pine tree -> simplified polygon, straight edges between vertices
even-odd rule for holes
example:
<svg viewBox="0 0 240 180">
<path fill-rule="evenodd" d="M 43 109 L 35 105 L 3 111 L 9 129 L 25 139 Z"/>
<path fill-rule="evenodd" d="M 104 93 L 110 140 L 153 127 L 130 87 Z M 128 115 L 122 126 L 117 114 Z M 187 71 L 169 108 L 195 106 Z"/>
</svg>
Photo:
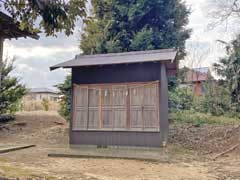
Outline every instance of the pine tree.
<svg viewBox="0 0 240 180">
<path fill-rule="evenodd" d="M 7 61 L 4 61 L 3 65 L 2 78 L 2 85 L 0 88 L 0 115 L 2 114 L 9 113 L 13 113 L 16 109 L 16 104 L 21 100 L 22 96 L 26 94 L 26 90 L 25 86 L 20 83 L 18 78 L 10 76 L 10 73 L 13 71 L 14 67 L 13 62 L 15 61 L 10 61 L 8 64 Z"/>
</svg>

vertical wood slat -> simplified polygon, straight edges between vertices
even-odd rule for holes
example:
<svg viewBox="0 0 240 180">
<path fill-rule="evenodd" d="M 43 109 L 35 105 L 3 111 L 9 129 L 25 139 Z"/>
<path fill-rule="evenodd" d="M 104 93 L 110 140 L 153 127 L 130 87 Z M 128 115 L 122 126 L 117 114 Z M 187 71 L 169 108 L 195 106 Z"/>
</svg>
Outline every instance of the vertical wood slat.
<svg viewBox="0 0 240 180">
<path fill-rule="evenodd" d="M 102 127 L 102 89 L 99 89 L 99 94 L 98 99 L 99 97 L 99 112 L 98 110 L 99 114 L 99 118 L 98 116 L 99 122 L 99 129 L 103 128 Z"/>
<path fill-rule="evenodd" d="M 144 111 L 145 110 L 144 107 L 145 93 L 146 89 L 145 91 L 145 87 L 142 89 L 142 92 L 143 90 L 141 99 L 142 103 L 141 107 L 142 106 L 141 108 L 142 120 L 142 130 L 146 129 L 145 128 L 145 119 L 144 114 L 145 116 Z"/>
<path fill-rule="evenodd" d="M 131 128 L 130 121 L 130 94 L 128 86 L 126 86 L 127 95 L 126 98 L 126 102 L 125 106 L 126 112 L 126 128 L 129 129 Z"/>
<path fill-rule="evenodd" d="M 113 98 L 114 100 L 114 95 L 113 97 L 114 93 L 113 87 L 111 84 L 112 97 L 111 95 L 112 99 L 111 97 L 112 107 L 111 111 L 112 115 L 111 114 L 112 122 L 112 130 L 114 130 L 114 109 L 113 108 L 115 104 Z"/>
<path fill-rule="evenodd" d="M 87 129 L 89 129 L 89 89 L 87 85 Z"/>
</svg>

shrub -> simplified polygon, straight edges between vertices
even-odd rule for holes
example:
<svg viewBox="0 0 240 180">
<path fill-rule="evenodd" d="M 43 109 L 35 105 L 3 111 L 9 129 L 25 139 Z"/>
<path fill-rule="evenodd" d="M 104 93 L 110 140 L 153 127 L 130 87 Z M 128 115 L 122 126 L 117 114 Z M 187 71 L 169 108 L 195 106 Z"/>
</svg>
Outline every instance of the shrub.
<svg viewBox="0 0 240 180">
<path fill-rule="evenodd" d="M 63 96 L 61 101 L 60 103 L 60 107 L 59 114 L 63 117 L 68 121 L 70 120 L 71 104 L 71 76 L 69 76 L 71 75 L 67 76 L 64 82 L 64 83 L 58 85 L 57 87 L 60 91 Z"/>
<path fill-rule="evenodd" d="M 42 105 L 45 111 L 48 111 L 49 109 L 49 100 L 45 98 L 42 100 Z"/>
<path fill-rule="evenodd" d="M 10 114 L 12 114 L 18 110 L 18 103 L 22 96 L 26 94 L 26 89 L 24 85 L 21 85 L 18 78 L 10 76 L 10 74 L 14 68 L 13 63 L 14 62 L 13 60 L 8 63 L 5 61 L 3 62 L 2 73 L 2 80 L 0 90 L 0 114 L 12 113 Z"/>
<path fill-rule="evenodd" d="M 225 116 L 216 116 L 212 115 L 209 113 L 201 113 L 193 111 L 190 111 L 186 110 L 188 111 L 183 111 L 175 112 L 171 113 L 172 122 L 175 123 L 191 123 L 195 125 L 196 126 L 200 126 L 200 125 L 205 123 L 210 124 L 221 124 L 225 125 L 230 124 L 240 124 L 240 116 L 238 117 L 234 116 L 236 117 L 229 116 L 227 113 Z"/>
<path fill-rule="evenodd" d="M 190 110 L 192 108 L 193 104 L 193 94 L 191 89 L 186 87 L 187 88 L 176 88 L 169 91 L 169 103 L 170 111 L 188 110 Z"/>
</svg>

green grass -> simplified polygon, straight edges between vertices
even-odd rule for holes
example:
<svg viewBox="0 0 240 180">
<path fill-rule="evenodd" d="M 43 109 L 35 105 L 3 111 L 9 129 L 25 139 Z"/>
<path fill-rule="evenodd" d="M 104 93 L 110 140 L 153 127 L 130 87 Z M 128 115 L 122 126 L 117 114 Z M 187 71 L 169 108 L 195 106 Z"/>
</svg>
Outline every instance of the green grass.
<svg viewBox="0 0 240 180">
<path fill-rule="evenodd" d="M 173 123 L 192 123 L 196 125 L 197 126 L 203 124 L 212 124 L 229 125 L 240 125 L 240 117 L 232 117 L 227 115 L 223 116 L 214 116 L 210 114 L 208 114 L 190 111 L 178 111 L 180 112 L 175 112 L 170 114 Z"/>
</svg>

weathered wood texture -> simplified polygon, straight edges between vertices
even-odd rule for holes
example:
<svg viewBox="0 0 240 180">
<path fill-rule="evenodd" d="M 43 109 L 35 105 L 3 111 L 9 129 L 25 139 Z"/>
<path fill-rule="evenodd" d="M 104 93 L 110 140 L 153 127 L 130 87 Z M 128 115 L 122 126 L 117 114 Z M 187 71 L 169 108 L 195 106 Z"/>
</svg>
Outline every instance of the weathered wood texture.
<svg viewBox="0 0 240 180">
<path fill-rule="evenodd" d="M 159 131 L 158 107 L 158 86 L 159 82 L 151 82 L 149 83 L 136 83 L 112 84 L 90 85 L 74 85 L 74 110 L 73 112 L 74 114 L 72 130 L 106 130 L 147 131 Z"/>
</svg>

